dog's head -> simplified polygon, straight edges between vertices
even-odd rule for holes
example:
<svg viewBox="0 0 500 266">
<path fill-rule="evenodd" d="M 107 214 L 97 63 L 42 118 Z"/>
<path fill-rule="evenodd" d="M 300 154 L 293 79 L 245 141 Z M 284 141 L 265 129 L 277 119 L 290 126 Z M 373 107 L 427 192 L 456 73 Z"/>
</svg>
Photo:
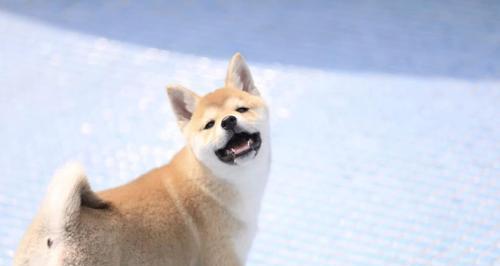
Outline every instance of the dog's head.
<svg viewBox="0 0 500 266">
<path fill-rule="evenodd" d="M 241 55 L 237 53 L 230 60 L 224 87 L 216 90 L 201 97 L 189 90 L 181 86 L 169 86 L 167 90 L 174 111 L 177 117 L 179 126 L 187 140 L 189 146 L 199 161 L 212 170 L 232 168 L 250 164 L 259 160 L 262 155 L 268 153 L 269 138 L 268 119 L 268 111 L 265 103 L 253 82 L 250 71 Z"/>
</svg>

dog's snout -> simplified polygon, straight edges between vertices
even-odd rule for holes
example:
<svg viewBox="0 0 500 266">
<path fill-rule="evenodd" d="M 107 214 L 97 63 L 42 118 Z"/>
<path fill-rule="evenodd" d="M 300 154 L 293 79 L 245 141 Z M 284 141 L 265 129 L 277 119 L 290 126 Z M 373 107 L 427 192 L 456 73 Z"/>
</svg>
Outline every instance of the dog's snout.
<svg viewBox="0 0 500 266">
<path fill-rule="evenodd" d="M 221 127 L 226 130 L 231 130 L 235 127 L 237 122 L 237 118 L 235 116 L 231 115 L 224 118 L 221 123 Z"/>
</svg>

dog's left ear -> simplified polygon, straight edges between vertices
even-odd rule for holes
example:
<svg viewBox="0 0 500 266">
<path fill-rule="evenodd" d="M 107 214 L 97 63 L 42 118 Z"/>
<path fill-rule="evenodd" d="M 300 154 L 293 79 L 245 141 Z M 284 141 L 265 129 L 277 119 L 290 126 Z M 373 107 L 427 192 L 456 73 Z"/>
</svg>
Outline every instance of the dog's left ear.
<svg viewBox="0 0 500 266">
<path fill-rule="evenodd" d="M 243 90 L 251 94 L 259 96 L 260 94 L 255 85 L 254 84 L 250 71 L 243 57 L 240 53 L 235 53 L 231 59 L 229 64 L 225 81 L 225 87 L 231 87 Z"/>
<path fill-rule="evenodd" d="M 198 95 L 184 87 L 179 85 L 168 85 L 167 88 L 167 93 L 169 97 L 171 105 L 175 114 L 177 118 L 179 126 L 182 130 L 190 120 L 200 97 Z"/>
</svg>

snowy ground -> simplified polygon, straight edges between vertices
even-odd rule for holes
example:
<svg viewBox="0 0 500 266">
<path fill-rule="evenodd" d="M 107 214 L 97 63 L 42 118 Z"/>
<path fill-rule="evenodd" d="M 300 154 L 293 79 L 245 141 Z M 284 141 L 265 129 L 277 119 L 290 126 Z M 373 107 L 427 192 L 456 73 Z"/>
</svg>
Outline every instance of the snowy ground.
<svg viewBox="0 0 500 266">
<path fill-rule="evenodd" d="M 36 2 L 0 2 L 0 247 L 0 265 L 9 265 L 20 237 L 34 214 L 54 169 L 70 159 L 79 159 L 85 164 L 93 188 L 102 189 L 123 183 L 151 168 L 165 163 L 183 143 L 167 103 L 164 86 L 169 83 L 181 83 L 199 92 L 206 92 L 222 84 L 227 61 L 234 50 L 242 50 L 249 60 L 256 82 L 272 107 L 273 167 L 260 221 L 261 229 L 250 256 L 250 265 L 500 265 L 500 62 L 500 6 L 492 2 L 478 2 L 474 4 L 421 2 L 423 6 L 410 6 L 338 3 L 333 6 L 278 7 L 279 1 L 267 7 L 222 3 L 223 17 L 234 14 L 238 23 L 228 25 L 217 19 L 221 9 L 191 2 L 192 13 L 181 12 L 184 5 L 164 4 L 153 8 L 119 2 L 96 7 L 81 2 L 63 1 L 52 4 Z M 240 16 L 247 10 L 258 17 Z M 157 25 L 165 22 L 167 34 Z"/>
</svg>

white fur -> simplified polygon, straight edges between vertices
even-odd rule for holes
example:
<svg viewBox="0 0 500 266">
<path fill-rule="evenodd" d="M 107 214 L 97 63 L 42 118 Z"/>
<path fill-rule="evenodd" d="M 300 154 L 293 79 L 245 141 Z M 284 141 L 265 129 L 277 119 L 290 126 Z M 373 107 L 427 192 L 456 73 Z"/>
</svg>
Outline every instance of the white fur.
<svg viewBox="0 0 500 266">
<path fill-rule="evenodd" d="M 83 168 L 80 163 L 72 162 L 57 170 L 49 186 L 45 204 L 42 205 L 47 207 L 47 210 L 50 224 L 49 226 L 51 230 L 55 231 L 64 230 L 64 226 L 78 213 L 81 202 L 81 193 L 84 188 L 89 186 L 88 185 Z"/>
<path fill-rule="evenodd" d="M 258 224 L 258 216 L 262 199 L 267 182 L 270 165 L 270 152 L 268 148 L 263 146 L 260 150 L 258 157 L 256 157 L 254 162 L 245 164 L 238 172 L 239 174 L 238 178 L 229 181 L 236 186 L 241 196 L 241 201 L 237 203 L 232 209 L 232 211 L 240 220 L 245 222 L 246 228 L 238 235 L 234 236 L 233 240 L 236 251 L 241 261 L 245 262 L 250 248 L 257 232 Z"/>
<path fill-rule="evenodd" d="M 64 255 L 65 251 L 63 245 L 59 245 L 55 247 L 50 251 L 48 253 L 50 254 L 49 257 L 47 265 L 52 266 L 61 266 L 63 265 Z M 40 265 L 35 262 L 33 265 Z"/>
</svg>

